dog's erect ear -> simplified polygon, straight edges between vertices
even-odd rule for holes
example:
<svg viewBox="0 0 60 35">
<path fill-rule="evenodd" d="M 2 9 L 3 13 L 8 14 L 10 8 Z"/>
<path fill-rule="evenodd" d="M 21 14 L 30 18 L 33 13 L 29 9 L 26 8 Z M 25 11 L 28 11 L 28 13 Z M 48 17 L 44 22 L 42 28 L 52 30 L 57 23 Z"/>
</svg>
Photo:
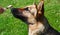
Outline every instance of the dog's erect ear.
<svg viewBox="0 0 60 35">
<path fill-rule="evenodd" d="M 44 0 L 40 0 L 42 1 L 38 4 L 37 8 L 38 10 L 38 14 L 44 15 Z"/>
<path fill-rule="evenodd" d="M 44 15 L 44 0 L 40 0 L 42 1 L 37 5 L 37 11 L 36 18 L 37 20 L 41 20 Z"/>
</svg>

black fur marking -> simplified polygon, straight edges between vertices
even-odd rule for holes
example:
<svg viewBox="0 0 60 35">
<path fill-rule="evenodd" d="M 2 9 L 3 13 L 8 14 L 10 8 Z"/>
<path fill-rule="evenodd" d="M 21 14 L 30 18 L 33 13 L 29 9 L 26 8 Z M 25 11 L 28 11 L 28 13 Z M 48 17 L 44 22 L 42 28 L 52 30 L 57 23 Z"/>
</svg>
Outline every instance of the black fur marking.
<svg viewBox="0 0 60 35">
<path fill-rule="evenodd" d="M 18 10 L 18 8 L 12 8 L 11 11 L 14 17 L 15 17 L 22 20 L 23 21 L 27 20 L 27 17 L 25 17 L 21 15 L 17 15 L 17 14 L 21 14 Z"/>
</svg>

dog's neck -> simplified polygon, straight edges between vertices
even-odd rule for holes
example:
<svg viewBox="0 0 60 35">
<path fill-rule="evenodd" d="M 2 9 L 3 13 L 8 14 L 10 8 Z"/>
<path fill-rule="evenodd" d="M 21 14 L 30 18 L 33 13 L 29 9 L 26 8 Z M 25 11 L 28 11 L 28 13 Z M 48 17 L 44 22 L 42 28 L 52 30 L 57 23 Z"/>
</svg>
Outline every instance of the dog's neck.
<svg viewBox="0 0 60 35">
<path fill-rule="evenodd" d="M 48 27 L 49 29 L 49 25 L 47 19 L 45 17 L 41 19 L 44 19 L 42 20 L 37 21 L 36 19 L 33 19 L 29 25 L 28 24 L 29 28 L 29 34 L 32 35 L 30 34 L 34 35 L 36 35 L 39 31 L 40 33 L 40 34 L 45 31 L 46 28 L 46 31 Z M 31 20 L 30 18 L 29 20 Z M 34 33 L 35 33 L 36 34 L 34 34 Z"/>
<path fill-rule="evenodd" d="M 32 21 L 29 21 L 29 26 L 28 24 L 29 28 L 29 34 L 32 35 L 30 34 L 34 35 L 35 35 L 39 32 L 43 32 L 45 28 L 44 24 L 43 23 L 43 22 L 36 21 L 35 19 L 28 19 Z M 36 34 L 34 34 L 34 33 L 35 33 Z"/>
</svg>

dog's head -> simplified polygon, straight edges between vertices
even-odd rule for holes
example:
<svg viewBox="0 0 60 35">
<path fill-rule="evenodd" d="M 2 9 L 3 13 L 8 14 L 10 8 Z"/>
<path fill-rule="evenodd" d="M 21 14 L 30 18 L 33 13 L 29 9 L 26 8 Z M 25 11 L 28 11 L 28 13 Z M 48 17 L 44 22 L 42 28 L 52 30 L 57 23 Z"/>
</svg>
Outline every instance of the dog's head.
<svg viewBox="0 0 60 35">
<path fill-rule="evenodd" d="M 30 5 L 23 8 L 11 8 L 11 9 L 13 16 L 15 16 L 15 17 L 20 19 L 24 21 L 28 21 L 30 19 L 33 20 L 33 21 L 36 20 L 36 18 L 39 18 L 42 17 L 44 15 L 44 4 L 42 0 L 37 6 L 36 4 Z M 34 19 L 34 20 L 33 19 Z"/>
</svg>

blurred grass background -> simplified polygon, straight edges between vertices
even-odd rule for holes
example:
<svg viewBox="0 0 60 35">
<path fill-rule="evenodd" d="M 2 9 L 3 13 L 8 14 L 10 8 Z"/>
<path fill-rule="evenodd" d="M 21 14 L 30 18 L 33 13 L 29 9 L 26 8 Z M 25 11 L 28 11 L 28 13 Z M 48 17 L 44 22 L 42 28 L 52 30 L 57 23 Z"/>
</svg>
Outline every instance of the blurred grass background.
<svg viewBox="0 0 60 35">
<path fill-rule="evenodd" d="M 0 35 L 29 35 L 27 34 L 28 32 L 27 25 L 25 23 L 18 19 L 13 17 L 13 15 L 12 15 L 10 10 L 6 10 L 3 14 L 0 14 Z M 59 31 L 60 31 L 60 0 L 44 0 L 45 2 L 44 1 L 45 6 L 44 4 L 45 11 L 45 15 L 47 18 L 51 26 L 55 29 Z M 12 5 L 15 7 L 24 7 L 28 5 L 30 5 L 35 1 L 33 0 L 0 0 L 0 6 L 5 7 L 11 4 Z M 39 0 L 35 0 L 38 5 Z"/>
</svg>

